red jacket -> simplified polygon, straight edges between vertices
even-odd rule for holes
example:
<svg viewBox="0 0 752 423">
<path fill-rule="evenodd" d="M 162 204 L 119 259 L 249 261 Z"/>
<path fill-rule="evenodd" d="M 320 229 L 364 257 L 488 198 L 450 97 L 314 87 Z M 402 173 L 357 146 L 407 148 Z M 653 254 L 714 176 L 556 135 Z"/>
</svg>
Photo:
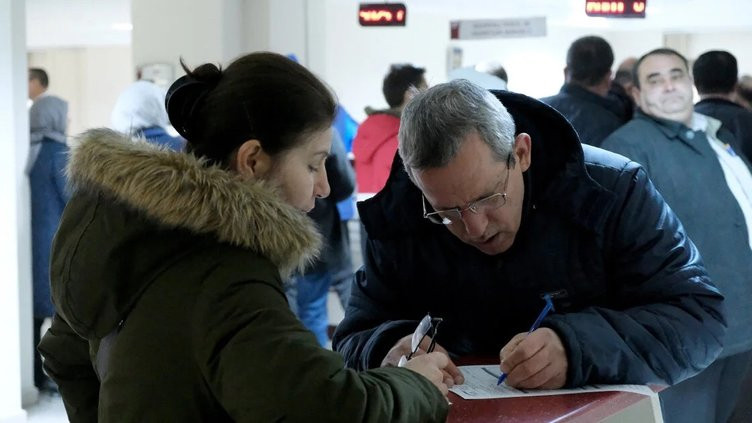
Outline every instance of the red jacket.
<svg viewBox="0 0 752 423">
<path fill-rule="evenodd" d="M 382 113 L 376 113 L 369 116 L 359 127 L 353 142 L 352 150 L 354 157 L 354 163 L 358 193 L 375 193 L 380 191 L 385 184 L 388 177 L 393 159 L 398 147 L 398 135 L 400 119 L 390 114 Z"/>
</svg>

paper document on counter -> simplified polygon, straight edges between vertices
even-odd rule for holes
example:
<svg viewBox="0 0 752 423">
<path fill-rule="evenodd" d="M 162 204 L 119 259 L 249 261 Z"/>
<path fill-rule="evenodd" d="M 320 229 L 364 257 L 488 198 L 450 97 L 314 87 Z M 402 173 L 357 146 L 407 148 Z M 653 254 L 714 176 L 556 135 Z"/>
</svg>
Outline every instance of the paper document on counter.
<svg viewBox="0 0 752 423">
<path fill-rule="evenodd" d="M 525 390 L 512 388 L 503 383 L 497 387 L 497 381 L 500 375 L 499 365 L 475 365 L 473 366 L 459 366 L 465 378 L 464 384 L 455 386 L 449 389 L 464 399 L 481 399 L 508 398 L 528 396 L 542 396 L 585 393 L 589 392 L 622 391 L 646 395 L 657 398 L 657 394 L 646 385 L 589 385 L 571 389 L 543 390 Z"/>
</svg>

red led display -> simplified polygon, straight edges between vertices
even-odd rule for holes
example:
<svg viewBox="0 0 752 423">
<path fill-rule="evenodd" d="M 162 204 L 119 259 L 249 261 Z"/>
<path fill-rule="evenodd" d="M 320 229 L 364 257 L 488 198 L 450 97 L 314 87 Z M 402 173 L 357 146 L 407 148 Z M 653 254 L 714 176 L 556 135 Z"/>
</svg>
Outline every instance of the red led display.
<svg viewBox="0 0 752 423">
<path fill-rule="evenodd" d="M 361 26 L 405 26 L 406 22 L 406 6 L 401 3 L 360 3 L 358 18 Z"/>
<path fill-rule="evenodd" d="M 641 18 L 644 18 L 646 14 L 646 6 L 647 0 L 622 0 L 616 1 L 594 0 L 586 0 L 586 13 L 588 16 L 603 17 Z"/>
</svg>

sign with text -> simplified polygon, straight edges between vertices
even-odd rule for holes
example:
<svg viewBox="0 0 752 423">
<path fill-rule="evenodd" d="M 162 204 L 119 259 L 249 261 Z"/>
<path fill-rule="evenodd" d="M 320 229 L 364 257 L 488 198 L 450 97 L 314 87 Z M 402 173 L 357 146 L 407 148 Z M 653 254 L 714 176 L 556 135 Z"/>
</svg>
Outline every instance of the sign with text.
<svg viewBox="0 0 752 423">
<path fill-rule="evenodd" d="M 620 0 L 616 1 L 594 0 L 586 0 L 586 12 L 587 16 L 600 17 L 636 18 L 645 18 L 646 14 L 646 6 L 647 0 Z"/>
<path fill-rule="evenodd" d="M 459 40 L 480 39 L 507 38 L 542 37 L 546 35 L 546 17 L 531 17 L 529 18 L 518 18 L 487 20 L 462 20 L 450 22 L 450 38 Z"/>
<path fill-rule="evenodd" d="M 360 26 L 406 26 L 406 6 L 401 3 L 360 3 L 358 17 Z"/>
</svg>

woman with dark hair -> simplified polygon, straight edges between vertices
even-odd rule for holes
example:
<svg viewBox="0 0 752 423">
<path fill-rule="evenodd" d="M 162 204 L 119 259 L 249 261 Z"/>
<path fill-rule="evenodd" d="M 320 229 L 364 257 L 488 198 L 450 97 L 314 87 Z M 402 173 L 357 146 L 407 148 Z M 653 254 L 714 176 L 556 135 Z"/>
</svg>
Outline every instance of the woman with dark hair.
<svg viewBox="0 0 752 423">
<path fill-rule="evenodd" d="M 173 125 L 187 141 L 188 154 L 163 150 L 104 129 L 88 131 L 72 152 L 69 173 L 75 190 L 54 242 L 51 273 L 53 297 L 57 310 L 52 327 L 40 344 L 47 372 L 58 383 L 70 421 L 347 421 L 443 421 L 448 413 L 442 371 L 449 361 L 441 352 L 421 355 L 408 362 L 406 368 L 382 368 L 359 373 L 345 368 L 340 355 L 323 349 L 288 309 L 281 280 L 314 258 L 320 239 L 306 213 L 329 192 L 324 162 L 329 152 L 335 103 L 327 87 L 305 68 L 275 53 L 255 53 L 237 59 L 224 72 L 211 64 L 202 65 L 174 83 L 167 96 L 167 110 Z"/>
</svg>

